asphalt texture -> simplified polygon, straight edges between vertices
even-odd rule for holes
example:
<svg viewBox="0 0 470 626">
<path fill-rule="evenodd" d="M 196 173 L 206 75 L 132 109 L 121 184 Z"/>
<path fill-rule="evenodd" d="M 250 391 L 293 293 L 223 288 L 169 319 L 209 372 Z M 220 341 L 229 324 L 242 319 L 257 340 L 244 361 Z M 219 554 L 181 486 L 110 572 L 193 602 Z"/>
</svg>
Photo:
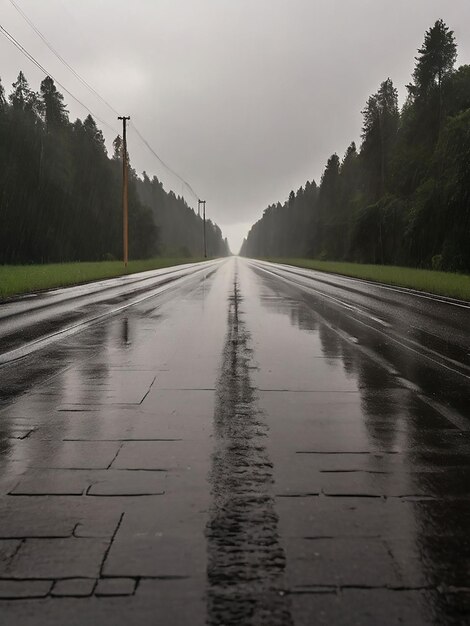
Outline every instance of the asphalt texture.
<svg viewBox="0 0 470 626">
<path fill-rule="evenodd" d="M 21 299 L 0 305 L 0 619 L 2 626 L 32 625 L 311 626 L 461 625 L 470 623 L 470 307 L 466 304 L 371 283 L 255 261 L 233 258 Z"/>
</svg>

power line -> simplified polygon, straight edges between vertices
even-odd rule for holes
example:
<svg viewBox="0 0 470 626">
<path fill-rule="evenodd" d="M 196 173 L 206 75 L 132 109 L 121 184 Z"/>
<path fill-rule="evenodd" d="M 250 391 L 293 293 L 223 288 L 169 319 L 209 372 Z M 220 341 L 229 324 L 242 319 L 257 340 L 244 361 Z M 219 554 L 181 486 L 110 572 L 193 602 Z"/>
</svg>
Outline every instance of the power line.
<svg viewBox="0 0 470 626">
<path fill-rule="evenodd" d="M 29 60 L 43 73 L 51 78 L 70 96 L 81 106 L 89 112 L 94 118 L 114 132 L 116 132 L 116 129 L 106 122 L 94 114 L 92 110 L 80 100 L 49 72 L 42 66 L 40 62 L 36 60 L 32 54 L 30 54 L 0 23 L 0 32 Z"/>
<path fill-rule="evenodd" d="M 49 42 L 42 33 L 14 0 L 10 0 L 11 4 L 41 39 L 44 43 L 66 68 L 73 73 L 73 74 L 85 87 L 102 101 L 114 114 L 119 115 L 118 111 L 95 89 L 73 68 Z"/>
<path fill-rule="evenodd" d="M 101 100 L 117 115 L 119 115 L 118 111 L 110 104 L 73 68 L 47 40 L 41 32 L 16 3 L 14 0 L 10 0 L 11 4 L 27 22 L 44 43 L 53 53 L 78 80 Z M 23 54 L 46 75 L 50 76 L 57 84 L 96 119 L 114 132 L 117 132 L 115 128 L 94 114 L 89 107 L 88 107 L 75 96 L 34 58 L 4 27 L 0 25 L 0 30 Z M 153 155 L 165 169 L 179 180 L 188 190 L 195 200 L 199 201 L 199 197 L 191 185 L 162 159 L 156 152 L 140 132 L 132 121 L 129 123 L 139 138 Z"/>
<path fill-rule="evenodd" d="M 130 124 L 131 126 L 141 140 L 146 146 L 149 150 L 157 159 L 161 163 L 165 169 L 173 175 L 181 182 L 184 184 L 194 198 L 195 200 L 199 200 L 199 197 L 194 190 L 191 185 L 174 170 L 164 162 L 147 141 L 139 131 L 131 119 Z"/>
</svg>

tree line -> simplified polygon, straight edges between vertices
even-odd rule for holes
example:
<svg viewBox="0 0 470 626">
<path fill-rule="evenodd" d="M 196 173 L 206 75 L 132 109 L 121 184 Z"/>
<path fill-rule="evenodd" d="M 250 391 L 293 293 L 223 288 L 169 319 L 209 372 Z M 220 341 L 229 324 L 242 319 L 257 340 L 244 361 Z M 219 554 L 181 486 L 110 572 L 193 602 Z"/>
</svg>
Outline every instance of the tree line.
<svg viewBox="0 0 470 626">
<path fill-rule="evenodd" d="M 454 34 L 441 19 L 425 32 L 424 42 L 419 49 L 411 81 L 407 88 L 407 98 L 401 110 L 398 105 L 398 94 L 390 77 L 382 83 L 377 92 L 369 97 L 364 108 L 360 149 L 352 142 L 341 160 L 335 153 L 328 160 L 319 184 L 308 182 L 296 192 L 292 191 L 287 201 L 269 206 L 261 218 L 251 229 L 242 247 L 241 254 L 256 257 L 305 257 L 383 264 L 407 265 L 461 272 L 470 270 L 470 64 L 456 68 L 457 48 Z"/>
<path fill-rule="evenodd" d="M 8 96 L 0 80 L 0 263 L 33 263 L 117 259 L 122 258 L 122 145 L 119 135 L 114 142 L 114 154 L 108 156 L 103 135 L 91 115 L 71 122 L 63 97 L 49 76 L 41 82 L 39 92 L 31 89 L 24 75 L 21 71 Z M 172 256 L 202 256 L 202 221 L 183 199 L 165 191 L 155 176 L 151 181 L 145 173 L 141 177 L 130 167 L 129 180 L 129 258 L 146 258 L 161 254 Z M 228 254 L 228 245 L 217 225 L 209 221 L 206 226 L 209 257 Z"/>
<path fill-rule="evenodd" d="M 173 191 L 167 193 L 155 175 L 151 180 L 146 172 L 142 172 L 142 179 L 138 179 L 137 185 L 139 197 L 144 205 L 151 207 L 156 221 L 162 234 L 160 241 L 162 255 L 189 257 L 203 257 L 203 221 L 200 215 L 196 214 L 186 203 L 183 198 L 175 195 Z M 223 237 L 220 227 L 211 221 L 206 219 L 206 242 L 207 256 L 212 257 L 228 256 L 230 252 L 227 239 Z"/>
</svg>

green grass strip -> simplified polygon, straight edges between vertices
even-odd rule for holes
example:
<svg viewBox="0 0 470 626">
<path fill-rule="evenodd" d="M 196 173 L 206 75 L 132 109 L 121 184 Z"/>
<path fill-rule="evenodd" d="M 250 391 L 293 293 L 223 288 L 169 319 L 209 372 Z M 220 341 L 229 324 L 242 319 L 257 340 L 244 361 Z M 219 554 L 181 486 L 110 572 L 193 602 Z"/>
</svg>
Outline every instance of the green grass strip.
<svg viewBox="0 0 470 626">
<path fill-rule="evenodd" d="M 56 264 L 32 265 L 15 266 L 11 265 L 0 265 L 0 299 L 4 299 L 15 295 L 80 284 L 125 275 L 189 263 L 202 261 L 205 259 L 171 258 L 154 258 L 154 259 L 130 261 L 126 269 L 121 261 L 83 262 Z"/>
<path fill-rule="evenodd" d="M 268 258 L 264 260 L 331 273 L 368 280 L 389 285 L 404 287 L 463 300 L 470 301 L 470 275 L 402 267 L 352 263 L 321 261 L 310 259 L 276 258 Z"/>
</svg>

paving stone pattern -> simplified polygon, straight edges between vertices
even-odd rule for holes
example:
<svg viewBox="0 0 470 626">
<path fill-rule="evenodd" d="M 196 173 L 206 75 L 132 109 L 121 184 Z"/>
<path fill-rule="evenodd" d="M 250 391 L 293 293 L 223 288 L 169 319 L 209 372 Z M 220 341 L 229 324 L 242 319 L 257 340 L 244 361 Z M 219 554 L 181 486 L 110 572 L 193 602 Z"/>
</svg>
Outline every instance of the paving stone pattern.
<svg viewBox="0 0 470 626">
<path fill-rule="evenodd" d="M 470 503 L 468 477 L 470 462 L 470 429 L 460 428 L 415 390 L 344 337 L 341 316 L 326 324 L 324 310 L 285 286 L 230 260 L 214 274 L 172 294 L 166 301 L 157 298 L 18 362 L 15 375 L 9 374 L 10 393 L 0 406 L 0 624 L 8 626 L 109 624 L 301 626 L 315 623 L 341 626 L 462 625 L 470 622 Z"/>
</svg>

